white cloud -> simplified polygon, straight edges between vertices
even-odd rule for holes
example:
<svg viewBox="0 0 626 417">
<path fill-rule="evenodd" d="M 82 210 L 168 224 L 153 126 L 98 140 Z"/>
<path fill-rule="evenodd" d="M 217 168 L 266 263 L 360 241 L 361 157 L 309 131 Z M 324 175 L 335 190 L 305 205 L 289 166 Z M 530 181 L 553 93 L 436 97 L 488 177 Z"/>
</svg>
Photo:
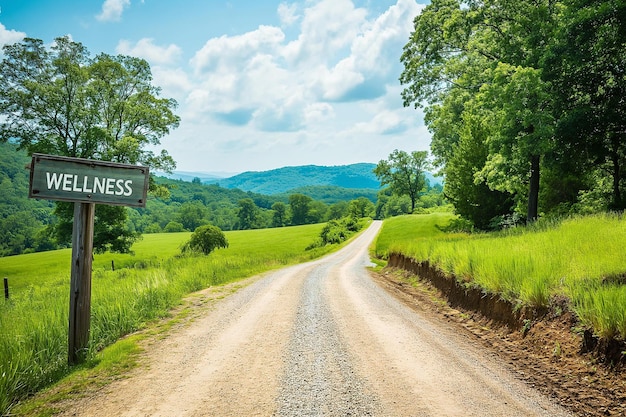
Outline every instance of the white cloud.
<svg viewBox="0 0 626 417">
<path fill-rule="evenodd" d="M 198 87 L 188 98 L 188 103 L 198 110 L 212 112 L 219 121 L 236 125 L 242 125 L 254 120 L 254 125 L 261 130 L 272 131 L 284 130 L 289 131 L 300 129 L 303 125 L 304 116 L 301 111 L 305 104 L 302 98 L 302 86 L 298 85 L 297 76 L 280 62 L 280 54 L 285 35 L 278 27 L 260 26 L 257 30 L 236 36 L 225 36 L 208 40 L 200 51 L 196 53 L 190 62 L 199 81 Z"/>
<path fill-rule="evenodd" d="M 353 39 L 362 30 L 362 26 L 366 23 L 367 9 L 356 9 L 350 0 L 323 0 L 305 10 L 301 26 L 301 33 L 297 40 L 290 42 L 286 47 L 284 53 L 286 59 L 293 65 L 297 67 L 307 67 L 313 62 L 317 63 L 322 62 L 328 63 L 336 60 L 338 55 L 344 48 L 349 47 Z"/>
<path fill-rule="evenodd" d="M 130 7 L 130 0 L 105 0 L 102 6 L 102 9 L 100 14 L 96 16 L 96 19 L 100 21 L 119 21 L 125 8 Z"/>
<path fill-rule="evenodd" d="M 327 100 L 336 101 L 367 99 L 375 98 L 385 93 L 384 82 L 397 82 L 399 73 L 393 72 L 399 65 L 399 57 L 413 27 L 413 18 L 420 12 L 423 7 L 410 0 L 399 0 L 397 4 L 391 7 L 371 24 L 360 25 L 363 29 L 353 38 L 349 55 L 342 59 L 333 67 L 321 74 L 318 81 L 322 97 Z"/>
<path fill-rule="evenodd" d="M 133 45 L 127 40 L 121 40 L 116 47 L 116 52 L 120 54 L 129 55 L 145 59 L 152 64 L 162 64 L 160 65 L 173 64 L 178 60 L 182 53 L 181 48 L 174 44 L 164 47 L 153 44 L 153 39 L 147 38 L 143 38 Z"/>
<path fill-rule="evenodd" d="M 304 110 L 304 117 L 307 125 L 312 125 L 321 122 L 329 120 L 333 118 L 335 114 L 334 109 L 330 104 L 326 103 L 309 103 Z"/>
<path fill-rule="evenodd" d="M 26 37 L 26 33 L 20 32 L 13 30 L 7 30 L 5 26 L 0 22 L 0 48 L 2 46 L 19 42 Z M 1 48 L 0 51 L 1 54 Z"/>
<path fill-rule="evenodd" d="M 278 51 L 285 36 L 281 29 L 274 27 L 261 25 L 257 30 L 236 36 L 222 36 L 218 38 L 213 38 L 207 41 L 203 47 L 194 55 L 190 62 L 196 73 L 200 74 L 217 70 L 242 70 L 242 65 L 244 66 L 258 54 L 268 54 L 273 55 Z"/>
<path fill-rule="evenodd" d="M 300 17 L 297 13 L 297 4 L 292 4 L 290 5 L 286 3 L 281 3 L 278 8 L 278 14 L 280 19 L 281 25 L 289 27 L 295 23 Z"/>
<path fill-rule="evenodd" d="M 181 99 L 184 100 L 184 94 L 190 92 L 194 87 L 186 72 L 180 68 L 170 68 L 158 66 L 154 66 L 152 69 L 154 84 L 162 89 L 162 96 L 175 98 L 180 103 Z"/>
<path fill-rule="evenodd" d="M 207 40 L 189 62 L 192 73 L 184 87 L 185 97 L 181 102 L 183 121 L 181 127 L 194 125 L 201 131 L 211 132 L 211 139 L 202 145 L 206 153 L 217 152 L 223 155 L 258 155 L 268 167 L 299 163 L 318 163 L 331 157 L 341 164 L 348 159 L 354 162 L 380 160 L 395 148 L 412 150 L 427 147 L 428 133 L 419 122 L 420 115 L 413 110 L 402 108 L 398 78 L 401 70 L 399 58 L 413 28 L 413 19 L 423 7 L 412 0 L 399 0 L 382 14 L 371 16 L 365 8 L 357 8 L 350 0 L 323 0 L 315 3 L 308 1 L 294 5 L 281 4 L 277 10 L 283 26 L 291 24 L 290 32 L 299 31 L 296 38 L 288 39 L 283 29 L 272 26 L 260 26 L 255 30 L 234 36 L 223 36 Z M 246 161 L 236 161 L 244 166 Z"/>
<path fill-rule="evenodd" d="M 408 127 L 404 118 L 392 111 L 385 110 L 375 115 L 373 119 L 365 122 L 357 123 L 354 127 L 353 132 L 358 133 L 369 133 L 386 135 L 390 134 L 399 133 L 407 130 Z"/>
</svg>

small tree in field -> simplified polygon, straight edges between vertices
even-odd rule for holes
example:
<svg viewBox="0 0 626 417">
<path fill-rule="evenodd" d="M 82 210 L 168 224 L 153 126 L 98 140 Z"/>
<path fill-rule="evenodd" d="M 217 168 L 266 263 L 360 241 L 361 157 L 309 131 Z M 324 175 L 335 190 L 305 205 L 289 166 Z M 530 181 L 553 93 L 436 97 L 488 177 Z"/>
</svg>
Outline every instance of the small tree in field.
<svg viewBox="0 0 626 417">
<path fill-rule="evenodd" d="M 411 212 L 415 211 L 415 206 L 420 194 L 427 183 L 424 172 L 430 165 L 428 161 L 428 153 L 425 151 L 414 151 L 409 153 L 395 149 L 389 156 L 388 160 L 381 160 L 374 169 L 374 173 L 380 181 L 383 186 L 388 185 L 393 195 L 400 196 L 407 195 L 411 201 Z"/>
<path fill-rule="evenodd" d="M 193 232 L 189 241 L 183 245 L 182 252 L 185 253 L 189 252 L 196 253 L 201 253 L 207 255 L 217 248 L 228 248 L 228 242 L 225 235 L 219 227 L 211 225 L 205 225 L 199 227 Z"/>
</svg>

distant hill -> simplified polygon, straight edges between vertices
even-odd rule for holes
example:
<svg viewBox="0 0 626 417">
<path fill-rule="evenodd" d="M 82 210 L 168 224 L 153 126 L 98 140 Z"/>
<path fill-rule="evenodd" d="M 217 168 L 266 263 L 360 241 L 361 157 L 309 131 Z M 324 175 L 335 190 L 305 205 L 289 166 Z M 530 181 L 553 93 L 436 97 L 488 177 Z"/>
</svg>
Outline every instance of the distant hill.
<svg viewBox="0 0 626 417">
<path fill-rule="evenodd" d="M 214 172 L 201 172 L 179 171 L 173 171 L 172 173 L 156 172 L 154 173 L 155 175 L 171 179 L 192 182 L 194 178 L 199 178 L 202 183 L 209 183 L 213 184 L 222 179 L 230 177 L 236 174 L 231 173 Z"/>
<path fill-rule="evenodd" d="M 229 189 L 236 188 L 261 194 L 268 195 L 291 193 L 301 193 L 309 195 L 316 199 L 325 200 L 324 194 L 337 192 L 331 188 L 348 189 L 343 191 L 349 194 L 363 195 L 366 190 L 366 196 L 375 195 L 380 188 L 380 183 L 373 172 L 376 164 L 370 163 L 357 163 L 357 164 L 338 166 L 320 166 L 312 165 L 287 167 L 266 171 L 257 172 L 249 171 L 230 177 L 208 182 Z M 431 186 L 442 184 L 442 180 L 427 172 L 426 176 Z"/>
<path fill-rule="evenodd" d="M 279 199 L 288 200 L 290 194 L 303 194 L 308 196 L 317 201 L 320 201 L 326 204 L 333 204 L 338 202 L 355 200 L 361 197 L 369 198 L 374 204 L 377 200 L 378 196 L 378 189 L 351 188 L 346 188 L 334 186 L 317 185 L 319 186 L 308 186 L 292 189 L 285 193 L 271 195 Z"/>
<path fill-rule="evenodd" d="M 238 188 L 242 190 L 268 195 L 281 194 L 299 188 L 311 186 L 332 186 L 351 189 L 372 189 L 376 190 L 380 189 L 380 184 L 373 172 L 375 164 L 365 163 L 360 163 L 351 165 L 337 166 L 320 166 L 312 165 L 289 167 L 260 172 L 246 172 L 224 179 L 220 179 L 216 182 L 223 188 Z"/>
</svg>

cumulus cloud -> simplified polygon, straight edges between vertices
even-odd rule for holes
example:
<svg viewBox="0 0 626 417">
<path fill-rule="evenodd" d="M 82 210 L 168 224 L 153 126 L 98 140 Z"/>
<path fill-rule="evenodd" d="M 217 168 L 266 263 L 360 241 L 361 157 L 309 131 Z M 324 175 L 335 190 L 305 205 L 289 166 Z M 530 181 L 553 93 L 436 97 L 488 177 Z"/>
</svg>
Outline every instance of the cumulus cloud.
<svg viewBox="0 0 626 417">
<path fill-rule="evenodd" d="M 366 22 L 367 10 L 355 8 L 351 0 L 323 0 L 304 10 L 304 15 L 301 25 L 301 32 L 298 38 L 285 46 L 284 57 L 293 65 L 297 67 L 307 67 L 313 62 L 317 63 L 322 62 L 326 63 L 335 61 L 339 53 L 345 48 L 349 47 L 353 40 L 358 34 Z"/>
<path fill-rule="evenodd" d="M 357 134 L 366 134 L 389 135 L 405 132 L 409 127 L 407 124 L 406 119 L 396 112 L 384 110 L 374 116 L 370 121 L 358 123 L 350 131 Z"/>
<path fill-rule="evenodd" d="M 285 103 L 292 101 L 293 95 L 298 93 L 291 73 L 280 64 L 280 49 L 285 35 L 278 27 L 260 26 L 257 30 L 236 36 L 224 36 L 210 40 L 190 59 L 195 75 L 201 82 L 198 88 L 189 98 L 195 108 L 214 112 L 214 116 L 220 121 L 232 124 L 246 123 L 253 117 L 259 119 L 257 126 L 264 130 L 277 130 L 281 126 L 288 130 L 293 130 L 295 126 L 300 126 L 299 122 L 288 121 L 294 118 L 293 111 L 285 109 Z"/>
<path fill-rule="evenodd" d="M 103 2 L 101 13 L 96 16 L 96 19 L 100 21 L 120 21 L 123 11 L 130 6 L 130 0 L 105 0 L 104 4 Z"/>
<path fill-rule="evenodd" d="M 399 57 L 413 27 L 413 18 L 424 8 L 413 0 L 399 0 L 382 14 L 372 17 L 365 8 L 356 7 L 351 0 L 323 0 L 316 2 L 306 2 L 300 12 L 297 5 L 281 4 L 277 11 L 283 25 L 298 25 L 299 33 L 296 38 L 289 40 L 280 27 L 260 26 L 255 30 L 243 34 L 209 39 L 190 61 L 196 83 L 185 100 L 195 117 L 200 118 L 207 114 L 224 125 L 237 126 L 248 125 L 260 131 L 273 132 L 296 132 L 321 122 L 338 121 L 335 105 L 350 102 L 367 102 L 398 92 L 391 87 L 397 85 L 400 69 Z M 392 111 L 377 110 L 371 112 L 368 122 L 358 125 L 358 131 L 376 134 L 388 134 L 407 131 L 408 127 L 401 117 Z"/>
<path fill-rule="evenodd" d="M 280 19 L 281 25 L 286 26 L 290 26 L 294 24 L 300 17 L 297 13 L 297 4 L 292 4 L 290 5 L 286 3 L 281 3 L 278 8 L 278 14 Z"/>
<path fill-rule="evenodd" d="M 26 33 L 20 32 L 13 30 L 9 30 L 0 22 L 0 48 L 5 45 L 12 44 L 20 41 L 26 37 Z M 0 53 L 1 55 L 1 48 Z"/>
<path fill-rule="evenodd" d="M 208 40 L 205 44 L 194 56 L 190 62 L 196 73 L 196 74 L 223 69 L 241 69 L 241 63 L 245 64 L 260 54 L 268 54 L 273 55 L 277 53 L 285 36 L 281 29 L 275 27 L 261 25 L 257 30 L 236 36 L 223 36 Z"/>
<path fill-rule="evenodd" d="M 399 59 L 402 49 L 412 29 L 413 18 L 425 7 L 410 0 L 399 0 L 397 4 L 391 7 L 370 24 L 360 25 L 363 29 L 353 38 L 349 54 L 322 74 L 318 81 L 318 86 L 324 99 L 334 101 L 350 101 L 375 98 L 381 96 L 385 93 L 384 84 L 386 80 L 396 82 L 400 73 L 392 71 L 399 68 Z"/>
<path fill-rule="evenodd" d="M 135 56 L 145 59 L 152 64 L 158 64 L 162 65 L 175 63 L 181 55 L 183 51 L 177 45 L 173 44 L 163 47 L 154 44 L 152 38 L 143 38 L 133 45 L 128 40 L 121 40 L 116 47 L 116 52 L 120 54 Z"/>
</svg>

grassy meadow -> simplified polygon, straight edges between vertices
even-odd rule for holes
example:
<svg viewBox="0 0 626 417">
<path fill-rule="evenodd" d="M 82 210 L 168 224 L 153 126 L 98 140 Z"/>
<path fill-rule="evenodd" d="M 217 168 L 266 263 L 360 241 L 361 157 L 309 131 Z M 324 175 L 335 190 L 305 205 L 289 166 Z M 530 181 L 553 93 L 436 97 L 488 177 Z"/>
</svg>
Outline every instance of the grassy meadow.
<svg viewBox="0 0 626 417">
<path fill-rule="evenodd" d="M 626 219 L 622 216 L 608 214 L 573 218 L 560 222 L 540 221 L 530 227 L 520 227 L 497 233 L 473 234 L 449 234 L 441 231 L 454 217 L 449 213 L 434 213 L 426 215 L 403 216 L 386 220 L 374 249 L 377 257 L 384 257 L 393 252 L 404 254 L 418 261 L 427 261 L 448 275 L 468 284 L 478 286 L 488 292 L 498 294 L 521 305 L 540 307 L 548 306 L 553 296 L 568 296 L 581 322 L 600 337 L 626 339 L 626 231 Z"/>
<path fill-rule="evenodd" d="M 190 238 L 190 233 L 148 234 L 133 246 L 134 255 L 104 253 L 94 257 L 92 280 L 91 338 L 88 358 L 93 358 L 96 353 L 122 336 L 142 328 L 150 321 L 164 317 L 189 293 L 212 286 L 231 282 L 286 265 L 307 261 L 320 256 L 334 249 L 337 245 L 305 250 L 319 235 L 323 224 L 281 228 L 225 232 L 230 246 L 226 249 L 219 249 L 207 256 L 193 256 L 179 257 L 180 245 Z M 58 380 L 68 373 L 67 350 L 71 249 L 0 258 L 0 277 L 8 277 L 11 292 L 9 301 L 0 300 L 0 415 L 5 415 L 16 401 Z M 116 265 L 113 272 L 111 261 Z"/>
</svg>

